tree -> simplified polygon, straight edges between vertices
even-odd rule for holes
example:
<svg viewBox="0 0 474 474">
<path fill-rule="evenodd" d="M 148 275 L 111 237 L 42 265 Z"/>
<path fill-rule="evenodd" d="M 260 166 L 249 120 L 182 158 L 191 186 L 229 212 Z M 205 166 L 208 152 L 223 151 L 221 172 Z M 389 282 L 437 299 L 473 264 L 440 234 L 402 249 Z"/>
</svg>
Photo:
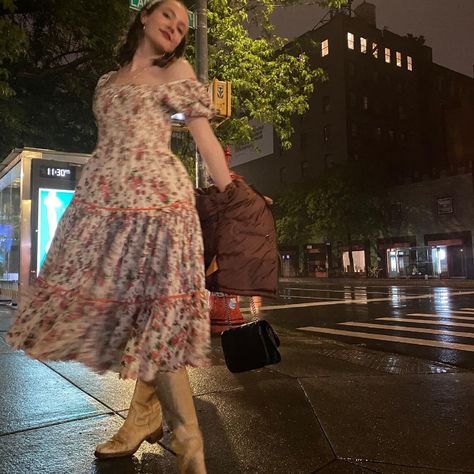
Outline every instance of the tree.
<svg viewBox="0 0 474 474">
<path fill-rule="evenodd" d="M 344 243 L 348 247 L 351 271 L 354 270 L 352 251 L 354 240 L 368 240 L 380 236 L 388 226 L 388 205 L 384 195 L 385 171 L 376 166 L 359 163 L 345 163 L 326 170 L 314 183 L 299 186 L 277 200 L 280 216 L 277 220 L 277 230 L 280 242 L 285 243 L 293 242 L 298 243 L 308 242 L 312 238 Z"/>
<path fill-rule="evenodd" d="M 128 4 L 120 1 L 97 0 L 93 2 L 84 2 L 57 0 L 4 0 L 0 5 L 0 26 L 9 33 L 8 39 L 2 35 L 0 42 L 0 73 L 4 80 L 0 90 L 0 152 L 3 157 L 12 147 L 33 146 L 83 152 L 91 149 L 95 140 L 95 128 L 90 106 L 95 83 L 98 76 L 106 69 L 114 69 L 114 45 L 126 26 L 129 17 Z"/>
<path fill-rule="evenodd" d="M 97 0 L 93 2 L 79 2 L 72 0 L 0 0 L 0 31 L 6 31 L 13 42 L 0 40 L 0 123 L 0 155 L 13 147 L 26 145 L 74 151 L 90 151 L 95 141 L 94 121 L 90 109 L 95 82 L 100 74 L 116 68 L 114 57 L 115 45 L 127 26 L 129 17 L 128 2 L 124 0 Z M 308 107 L 307 100 L 313 90 L 315 80 L 323 72 L 310 68 L 304 52 L 290 53 L 284 51 L 284 40 L 274 35 L 269 18 L 273 7 L 272 0 L 209 0 L 210 76 L 232 81 L 234 94 L 234 116 L 218 128 L 219 137 L 226 143 L 240 143 L 252 140 L 249 119 L 273 123 L 284 147 L 289 147 L 292 130 L 290 118 L 295 113 L 303 113 Z M 261 35 L 253 40 L 246 29 L 258 16 Z M 325 0 L 325 4 L 340 5 L 345 0 Z M 188 57 L 193 58 L 193 45 L 191 40 Z M 289 5 L 295 1 L 281 2 Z"/>
<path fill-rule="evenodd" d="M 17 59 L 25 52 L 26 46 L 26 37 L 25 33 L 19 26 L 14 24 L 9 18 L 14 14 L 15 6 L 12 0 L 0 0 L 0 10 L 5 13 L 0 18 L 0 98 L 11 96 L 14 92 L 9 83 L 10 75 L 8 68 L 4 65 Z"/>
</svg>

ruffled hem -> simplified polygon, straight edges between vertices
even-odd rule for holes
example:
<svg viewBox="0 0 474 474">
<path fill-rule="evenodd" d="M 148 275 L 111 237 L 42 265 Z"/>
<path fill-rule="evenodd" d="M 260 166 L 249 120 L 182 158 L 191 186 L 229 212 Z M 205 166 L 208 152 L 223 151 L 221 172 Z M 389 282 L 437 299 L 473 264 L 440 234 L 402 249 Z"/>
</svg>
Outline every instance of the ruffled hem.
<svg viewBox="0 0 474 474">
<path fill-rule="evenodd" d="M 71 292 L 58 293 L 39 287 L 35 297 L 17 320 L 5 338 L 14 349 L 21 350 L 34 359 L 46 361 L 78 361 L 100 374 L 112 369 L 119 372 L 121 379 L 132 379 L 153 380 L 158 372 L 171 372 L 183 366 L 204 367 L 209 365 L 208 355 L 210 350 L 210 329 L 207 308 L 208 291 L 198 291 L 183 295 L 172 295 L 168 298 L 161 298 L 147 308 L 143 304 L 127 305 L 112 303 L 95 302 L 72 297 Z M 60 314 L 60 317 L 51 317 L 50 314 Z M 44 303 L 38 305 L 40 299 Z"/>
</svg>

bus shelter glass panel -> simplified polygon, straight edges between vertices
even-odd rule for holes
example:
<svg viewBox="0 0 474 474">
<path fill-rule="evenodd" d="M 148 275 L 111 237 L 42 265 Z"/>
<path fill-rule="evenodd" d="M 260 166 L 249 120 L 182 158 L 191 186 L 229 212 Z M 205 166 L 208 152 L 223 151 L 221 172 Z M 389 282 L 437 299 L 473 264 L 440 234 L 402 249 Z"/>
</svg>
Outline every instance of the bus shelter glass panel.
<svg viewBox="0 0 474 474">
<path fill-rule="evenodd" d="M 0 279 L 2 288 L 17 288 L 19 277 L 20 220 L 20 179 L 21 165 L 19 163 L 0 179 Z"/>
</svg>

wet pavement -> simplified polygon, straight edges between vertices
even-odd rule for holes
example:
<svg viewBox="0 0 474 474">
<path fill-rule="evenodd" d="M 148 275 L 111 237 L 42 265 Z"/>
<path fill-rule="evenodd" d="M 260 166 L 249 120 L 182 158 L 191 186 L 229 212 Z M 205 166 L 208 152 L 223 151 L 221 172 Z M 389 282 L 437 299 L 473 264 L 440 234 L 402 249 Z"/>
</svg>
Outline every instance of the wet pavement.
<svg viewBox="0 0 474 474">
<path fill-rule="evenodd" d="M 387 287 L 369 288 L 320 287 L 298 283 L 297 288 L 305 287 L 307 291 L 292 290 L 277 302 L 263 302 L 261 314 L 273 323 L 280 336 L 282 360 L 280 364 L 244 374 L 232 374 L 225 368 L 218 338 L 213 339 L 212 368 L 189 370 L 198 415 L 205 439 L 206 457 L 209 474 L 268 473 L 382 473 L 387 474 L 474 473 L 474 374 L 469 366 L 470 357 L 458 355 L 466 351 L 321 333 L 300 329 L 304 327 L 352 330 L 375 334 L 393 334 L 385 329 L 345 326 L 338 323 L 351 321 L 374 324 L 396 323 L 377 320 L 382 315 L 400 318 L 408 313 L 425 312 L 453 318 L 455 314 L 469 317 L 469 308 L 474 308 L 474 294 L 459 294 L 452 287 L 435 294 L 434 288 L 410 288 L 396 291 Z M 112 434 L 122 424 L 133 389 L 133 382 L 119 380 L 116 374 L 97 375 L 79 364 L 58 362 L 42 363 L 11 351 L 2 339 L 14 312 L 10 307 L 0 305 L 0 474 L 88 474 L 175 473 L 174 458 L 167 434 L 161 444 L 144 444 L 133 458 L 97 462 L 93 455 L 95 445 Z M 409 334 L 414 339 L 460 341 L 457 337 L 434 334 Z M 452 358 L 457 365 L 443 363 L 446 353 L 459 354 Z M 350 293 L 357 302 L 341 303 Z M 289 307 L 303 302 L 322 305 Z M 397 323 L 429 328 L 430 324 Z M 285 309 L 268 309 L 268 306 L 289 306 Z M 473 328 L 455 328 L 467 332 Z M 468 344 L 469 338 L 463 337 L 462 342 Z"/>
<path fill-rule="evenodd" d="M 261 309 L 264 317 L 274 324 L 287 329 L 299 331 L 377 350 L 397 353 L 453 365 L 468 369 L 474 369 L 474 281 L 451 282 L 451 287 L 439 287 L 429 286 L 423 281 L 384 286 L 379 284 L 359 282 L 350 284 L 325 283 L 314 280 L 297 283 L 288 281 L 282 285 L 279 301 L 263 301 Z"/>
</svg>

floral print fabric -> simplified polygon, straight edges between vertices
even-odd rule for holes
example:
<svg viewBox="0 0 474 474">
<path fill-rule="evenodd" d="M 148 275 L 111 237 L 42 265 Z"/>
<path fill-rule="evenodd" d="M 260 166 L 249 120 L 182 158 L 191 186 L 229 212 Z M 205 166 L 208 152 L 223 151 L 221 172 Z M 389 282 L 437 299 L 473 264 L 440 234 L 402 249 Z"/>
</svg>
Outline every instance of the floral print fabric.
<svg viewBox="0 0 474 474">
<path fill-rule="evenodd" d="M 100 372 L 110 369 L 118 369 L 122 378 L 138 378 L 150 382 L 159 371 L 172 371 L 184 365 L 206 366 L 210 334 L 204 276 L 202 237 L 194 200 L 194 190 L 184 167 L 169 149 L 172 112 L 184 112 L 188 118 L 213 115 L 207 90 L 197 80 L 187 79 L 157 86 L 108 83 L 111 72 L 100 79 L 95 94 L 94 109 L 99 131 L 98 145 L 84 168 L 72 202 L 65 212 L 39 276 L 32 286 L 30 293 L 22 296 L 21 306 L 7 337 L 9 344 L 35 358 L 45 360 L 77 360 Z"/>
</svg>

